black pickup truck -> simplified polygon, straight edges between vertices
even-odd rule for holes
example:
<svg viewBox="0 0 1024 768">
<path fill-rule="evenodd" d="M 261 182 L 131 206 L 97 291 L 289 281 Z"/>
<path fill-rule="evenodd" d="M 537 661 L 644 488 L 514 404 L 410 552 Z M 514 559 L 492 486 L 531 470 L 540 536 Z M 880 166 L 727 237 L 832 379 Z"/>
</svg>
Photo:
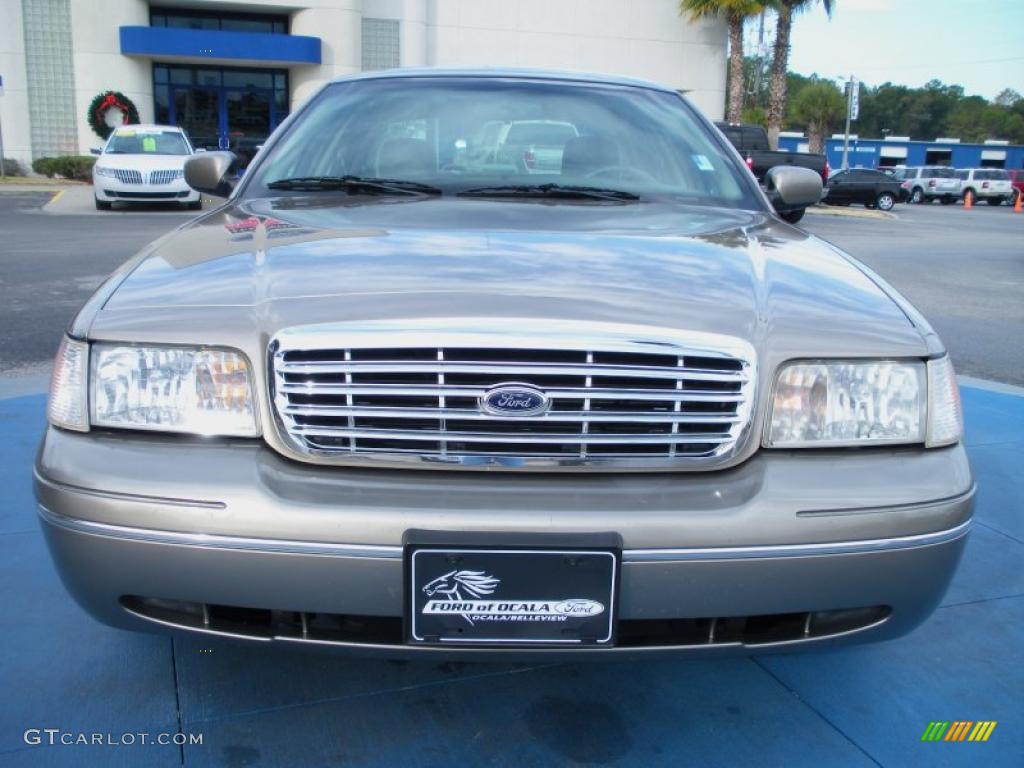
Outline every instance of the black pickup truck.
<svg viewBox="0 0 1024 768">
<path fill-rule="evenodd" d="M 765 174 L 773 167 L 784 165 L 792 165 L 813 170 L 821 175 L 823 183 L 827 181 L 829 170 L 825 155 L 800 152 L 776 151 L 771 150 L 766 129 L 758 125 L 717 122 L 716 125 L 744 158 L 748 166 L 760 183 L 764 184 Z M 805 209 L 796 209 L 779 214 L 793 224 L 802 218 Z"/>
</svg>

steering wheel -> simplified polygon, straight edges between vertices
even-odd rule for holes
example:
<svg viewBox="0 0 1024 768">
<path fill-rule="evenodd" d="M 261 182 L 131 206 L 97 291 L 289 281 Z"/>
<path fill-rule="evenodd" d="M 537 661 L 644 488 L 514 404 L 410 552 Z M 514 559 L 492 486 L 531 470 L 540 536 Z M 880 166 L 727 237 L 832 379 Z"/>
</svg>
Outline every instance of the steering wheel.
<svg viewBox="0 0 1024 768">
<path fill-rule="evenodd" d="M 620 180 L 631 177 L 637 180 L 649 182 L 657 184 L 657 179 L 651 174 L 643 170 L 634 167 L 621 165 L 608 165 L 596 169 L 584 174 L 583 178 L 588 179 L 609 175 L 618 172 Z"/>
</svg>

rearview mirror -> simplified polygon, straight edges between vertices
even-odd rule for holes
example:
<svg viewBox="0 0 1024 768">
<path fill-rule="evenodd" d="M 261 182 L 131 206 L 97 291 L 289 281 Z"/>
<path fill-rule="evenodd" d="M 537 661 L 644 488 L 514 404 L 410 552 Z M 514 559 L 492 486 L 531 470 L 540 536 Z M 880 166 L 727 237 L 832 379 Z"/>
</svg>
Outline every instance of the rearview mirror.
<svg viewBox="0 0 1024 768">
<path fill-rule="evenodd" d="M 823 187 L 821 176 L 816 172 L 806 168 L 790 166 L 775 166 L 768 171 L 765 178 L 766 191 L 773 206 L 777 211 L 789 211 L 793 209 L 802 208 L 818 203 L 822 199 Z"/>
<path fill-rule="evenodd" d="M 93 155 L 97 155 L 97 156 L 101 155 L 103 151 L 102 148 L 101 148 L 94 147 L 90 149 L 90 153 Z"/>
<path fill-rule="evenodd" d="M 222 197 L 230 196 L 233 186 L 226 176 L 237 159 L 234 153 L 227 151 L 215 151 L 192 156 L 184 164 L 184 177 L 187 184 L 195 190 Z"/>
</svg>

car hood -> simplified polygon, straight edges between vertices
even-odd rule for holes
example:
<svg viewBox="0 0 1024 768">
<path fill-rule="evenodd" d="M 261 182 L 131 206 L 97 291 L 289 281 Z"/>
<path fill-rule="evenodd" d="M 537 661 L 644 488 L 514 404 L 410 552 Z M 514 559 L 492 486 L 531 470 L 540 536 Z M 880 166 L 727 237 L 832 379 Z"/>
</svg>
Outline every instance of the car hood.
<svg viewBox="0 0 1024 768">
<path fill-rule="evenodd" d="M 183 168 L 185 162 L 189 159 L 190 155 L 144 154 L 102 154 L 96 161 L 97 165 L 110 168 L 125 169 L 134 169 L 146 171 L 160 169 L 178 169 Z"/>
<path fill-rule="evenodd" d="M 312 196 L 231 204 L 200 218 L 154 243 L 138 260 L 90 324 L 93 338 L 232 345 L 264 349 L 274 333 L 289 326 L 374 320 L 406 321 L 410 330 L 428 318 L 509 318 L 513 327 L 517 318 L 627 323 L 728 335 L 750 341 L 758 350 L 770 345 L 773 357 L 860 356 L 910 356 L 926 354 L 921 332 L 880 284 L 853 261 L 824 242 L 762 213 L 651 203 L 514 202 L 439 198 L 345 198 Z"/>
</svg>

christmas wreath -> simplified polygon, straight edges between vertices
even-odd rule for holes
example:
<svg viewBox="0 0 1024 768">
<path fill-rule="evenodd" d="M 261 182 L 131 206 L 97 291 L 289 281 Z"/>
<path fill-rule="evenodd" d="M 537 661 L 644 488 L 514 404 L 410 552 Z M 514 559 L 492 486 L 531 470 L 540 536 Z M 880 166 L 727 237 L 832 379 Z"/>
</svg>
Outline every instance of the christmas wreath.
<svg viewBox="0 0 1024 768">
<path fill-rule="evenodd" d="M 109 109 L 118 109 L 123 115 L 122 124 L 137 124 L 140 120 L 138 110 L 132 101 L 120 92 L 114 91 L 108 91 L 98 94 L 92 101 L 88 109 L 88 122 L 95 133 L 102 139 L 107 139 L 116 125 L 109 125 L 106 118 Z"/>
</svg>

